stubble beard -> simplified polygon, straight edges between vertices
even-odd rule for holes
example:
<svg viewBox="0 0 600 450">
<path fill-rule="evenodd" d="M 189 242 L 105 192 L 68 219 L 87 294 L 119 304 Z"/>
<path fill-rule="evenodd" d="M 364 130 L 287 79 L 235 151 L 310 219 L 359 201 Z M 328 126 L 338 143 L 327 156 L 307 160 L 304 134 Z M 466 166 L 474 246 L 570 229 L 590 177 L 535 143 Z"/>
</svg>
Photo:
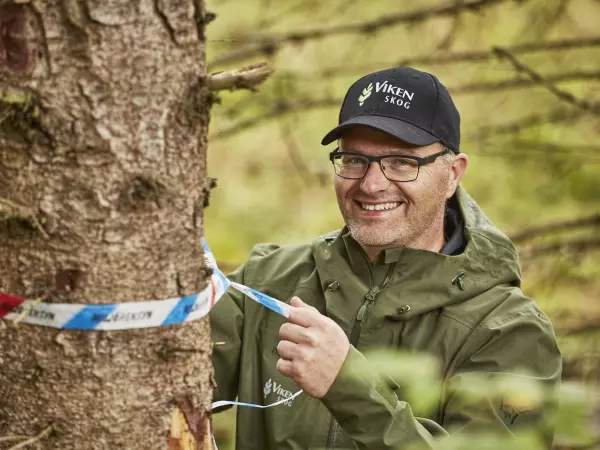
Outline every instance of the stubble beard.
<svg viewBox="0 0 600 450">
<path fill-rule="evenodd" d="M 352 237 L 360 244 L 367 247 L 391 248 L 402 247 L 410 247 L 419 248 L 419 242 L 423 240 L 425 231 L 436 229 L 443 224 L 444 212 L 444 201 L 439 207 L 430 209 L 426 214 L 420 214 L 415 217 L 404 217 L 403 220 L 394 222 L 390 221 L 386 221 L 378 224 L 371 224 L 356 220 L 348 215 L 344 217 L 346 225 Z"/>
</svg>

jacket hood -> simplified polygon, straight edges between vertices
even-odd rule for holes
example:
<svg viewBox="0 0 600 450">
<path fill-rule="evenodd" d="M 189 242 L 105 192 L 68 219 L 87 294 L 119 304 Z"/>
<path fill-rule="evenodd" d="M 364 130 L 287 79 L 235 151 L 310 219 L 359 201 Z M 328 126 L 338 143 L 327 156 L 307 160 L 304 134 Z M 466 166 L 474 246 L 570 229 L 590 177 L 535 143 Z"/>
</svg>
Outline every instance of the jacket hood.
<svg viewBox="0 0 600 450">
<path fill-rule="evenodd" d="M 402 291 L 411 293 L 410 298 L 405 298 L 402 312 L 398 313 L 398 300 L 381 298 L 377 301 L 383 308 L 390 306 L 386 314 L 390 319 L 405 320 L 432 310 L 464 302 L 474 298 L 496 286 L 506 284 L 520 287 L 521 277 L 517 252 L 509 238 L 494 226 L 476 203 L 460 185 L 455 194 L 458 207 L 464 221 L 464 233 L 466 244 L 463 253 L 456 255 L 446 255 L 434 252 L 403 247 L 384 250 L 378 261 L 371 266 L 359 244 L 351 237 L 347 229 L 323 237 L 313 242 L 313 253 L 319 272 L 330 279 L 341 272 L 336 269 L 335 255 L 343 254 L 356 275 L 369 276 L 376 264 L 395 265 L 390 286 L 396 283 L 402 283 Z M 380 297 L 393 295 L 393 289 L 381 292 Z M 329 246 L 337 247 L 336 251 L 328 251 Z M 418 302 L 411 302 L 411 298 L 419 299 Z"/>
</svg>

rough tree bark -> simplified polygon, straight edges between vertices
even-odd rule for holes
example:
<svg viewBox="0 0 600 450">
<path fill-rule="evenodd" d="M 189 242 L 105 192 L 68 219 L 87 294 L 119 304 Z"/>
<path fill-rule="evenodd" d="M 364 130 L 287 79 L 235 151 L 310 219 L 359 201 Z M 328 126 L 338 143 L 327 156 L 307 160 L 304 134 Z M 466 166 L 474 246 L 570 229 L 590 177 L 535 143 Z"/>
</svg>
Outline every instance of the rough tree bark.
<svg viewBox="0 0 600 450">
<path fill-rule="evenodd" d="M 205 167 L 206 137 L 211 99 L 205 76 L 204 28 L 209 19 L 202 0 L 0 0 L 0 291 L 28 298 L 46 297 L 47 302 L 98 304 L 173 298 L 202 291 L 208 276 L 201 263 L 202 209 L 209 190 Z M 48 449 L 166 449 L 173 403 L 184 402 L 192 430 L 204 433 L 212 391 L 211 345 L 206 320 L 164 327 L 106 332 L 59 330 L 25 324 L 14 325 L 0 321 L 0 435 L 40 435 L 41 439 L 29 447 Z M 0 448 L 7 448 L 19 441 L 0 442 Z"/>
</svg>

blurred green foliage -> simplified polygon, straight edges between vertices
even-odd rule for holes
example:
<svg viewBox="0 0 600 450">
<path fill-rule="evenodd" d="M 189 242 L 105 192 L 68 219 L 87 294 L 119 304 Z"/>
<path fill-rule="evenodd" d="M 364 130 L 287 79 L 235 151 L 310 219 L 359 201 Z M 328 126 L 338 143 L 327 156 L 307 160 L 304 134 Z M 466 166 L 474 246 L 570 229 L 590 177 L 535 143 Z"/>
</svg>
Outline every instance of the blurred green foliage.
<svg viewBox="0 0 600 450">
<path fill-rule="evenodd" d="M 600 57 L 599 32 L 600 3 L 594 0 L 540 0 L 493 2 L 497 4 L 424 20 L 294 42 L 284 42 L 264 54 L 218 63 L 233 51 L 273 39 L 298 30 L 328 29 L 339 24 L 364 23 L 395 14 L 460 2 L 437 0 L 380 0 L 373 2 L 354 0 L 207 0 L 207 8 L 218 16 L 207 28 L 207 56 L 211 72 L 267 60 L 276 73 L 255 92 L 241 91 L 221 93 L 221 102 L 213 107 L 209 140 L 208 173 L 219 180 L 205 215 L 205 233 L 225 272 L 244 262 L 253 245 L 260 242 L 292 243 L 305 242 L 343 225 L 332 188 L 333 172 L 319 139 L 337 123 L 338 106 L 351 83 L 368 72 L 393 66 L 408 59 L 422 58 L 413 66 L 436 74 L 451 91 L 462 116 L 462 150 L 469 155 L 469 166 L 463 184 L 492 221 L 511 236 L 529 227 L 600 214 L 600 117 L 558 97 L 541 84 L 531 83 L 507 61 L 493 57 L 492 48 L 512 49 L 523 44 L 588 40 L 588 45 L 532 52 L 513 51 L 514 58 L 548 79 L 563 79 L 554 84 L 580 101 L 600 102 Z M 556 421 L 561 439 L 584 438 L 585 421 L 581 420 L 592 396 L 586 391 L 600 381 L 600 347 L 598 327 L 584 332 L 581 323 L 600 322 L 600 262 L 598 222 L 593 225 L 540 233 L 519 243 L 523 269 L 525 293 L 535 299 L 554 322 L 565 363 L 565 379 L 584 381 L 587 386 L 565 384 L 562 394 L 563 406 Z M 221 450 L 232 447 L 232 411 L 214 417 Z M 452 63 L 425 61 L 472 51 L 490 52 L 486 58 Z M 492 444 L 469 437 L 467 441 L 456 440 L 446 448 L 501 448 L 502 443 Z M 423 376 L 406 375 L 417 393 Z M 525 436 L 522 445 L 513 448 L 533 448 Z"/>
</svg>

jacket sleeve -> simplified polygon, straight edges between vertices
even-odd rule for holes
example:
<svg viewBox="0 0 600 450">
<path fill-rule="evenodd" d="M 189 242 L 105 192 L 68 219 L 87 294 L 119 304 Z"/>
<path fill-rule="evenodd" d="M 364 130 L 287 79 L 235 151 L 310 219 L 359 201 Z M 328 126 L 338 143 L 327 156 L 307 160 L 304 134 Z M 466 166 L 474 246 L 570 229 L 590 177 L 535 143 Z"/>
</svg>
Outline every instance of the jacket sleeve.
<svg viewBox="0 0 600 450">
<path fill-rule="evenodd" d="M 491 397 L 480 399 L 476 402 L 465 402 L 461 391 L 466 388 L 466 375 L 478 374 L 488 376 L 497 373 L 517 377 L 524 373 L 554 389 L 560 380 L 562 364 L 553 329 L 548 319 L 537 308 L 506 316 L 502 319 L 480 325 L 471 335 L 457 355 L 458 367 L 444 383 L 438 423 L 432 420 L 415 417 L 408 403 L 396 395 L 396 391 L 401 392 L 398 385 L 384 375 L 364 364 L 365 356 L 352 346 L 336 380 L 322 401 L 344 430 L 353 440 L 357 449 L 401 449 L 410 444 L 420 444 L 429 449 L 433 441 L 450 434 L 476 430 L 494 431 L 510 435 L 524 426 L 534 426 L 551 443 L 552 437 L 543 418 L 548 406 L 540 406 L 533 411 L 519 411 L 512 405 L 503 404 L 502 399 Z M 359 373 L 351 368 L 357 362 L 361 368 Z M 522 417 L 517 420 L 515 415 L 520 412 Z"/>
<path fill-rule="evenodd" d="M 237 396 L 243 327 L 244 311 L 244 295 L 230 288 L 217 303 L 209 313 L 213 346 L 212 360 L 214 372 L 215 387 L 213 401 L 228 400 L 235 400 Z M 228 276 L 231 281 L 243 283 L 244 265 Z"/>
</svg>

